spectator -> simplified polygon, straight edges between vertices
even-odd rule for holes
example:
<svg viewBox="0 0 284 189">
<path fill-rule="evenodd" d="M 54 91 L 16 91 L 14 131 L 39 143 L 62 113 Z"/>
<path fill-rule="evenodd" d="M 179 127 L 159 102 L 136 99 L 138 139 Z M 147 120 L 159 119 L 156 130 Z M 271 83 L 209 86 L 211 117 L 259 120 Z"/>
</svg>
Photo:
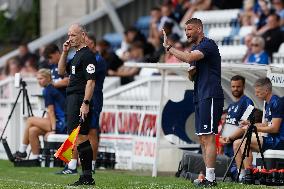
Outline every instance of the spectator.
<svg viewBox="0 0 284 189">
<path fill-rule="evenodd" d="M 271 60 L 274 52 L 277 52 L 281 44 L 284 40 L 283 39 L 283 31 L 281 31 L 280 26 L 280 17 L 276 14 L 272 14 L 268 16 L 267 28 L 266 32 L 263 33 L 262 36 L 264 38 L 265 42 L 265 50 L 268 54 Z"/>
<path fill-rule="evenodd" d="M 259 36 L 256 36 L 252 38 L 251 47 L 251 53 L 248 58 L 248 62 L 246 63 L 250 63 L 265 64 L 269 64 L 269 57 L 267 53 L 264 50 L 265 43 L 263 38 Z"/>
<path fill-rule="evenodd" d="M 189 7 L 191 4 L 191 2 L 187 0 L 173 0 L 172 3 L 172 4 L 174 8 L 174 15 L 178 23 L 180 23 L 183 17 L 187 11 Z"/>
<path fill-rule="evenodd" d="M 5 79 L 6 75 L 5 77 L 4 68 L 5 67 L 0 67 L 0 81 L 4 79 Z"/>
<path fill-rule="evenodd" d="M 161 19 L 160 23 L 158 27 L 158 31 L 160 32 L 160 36 L 162 36 L 162 29 L 163 29 L 166 22 L 168 23 L 172 23 L 173 27 L 172 28 L 172 33 L 175 33 L 181 37 L 183 36 L 183 32 L 176 21 L 173 16 L 172 8 L 171 4 L 163 4 L 161 7 L 162 18 Z"/>
<path fill-rule="evenodd" d="M 243 63 L 247 63 L 248 61 L 248 57 L 250 56 L 252 48 L 251 44 L 252 38 L 255 36 L 252 34 L 248 34 L 246 37 L 245 35 L 244 42 L 247 48 L 247 50 L 242 60 Z"/>
<path fill-rule="evenodd" d="M 110 70 L 116 72 L 120 66 L 121 67 L 123 65 L 123 61 L 111 50 L 109 42 L 105 41 L 107 40 L 102 40 L 97 43 L 97 47 L 96 48 L 97 50 L 105 60 L 107 64 L 107 72 Z M 109 75 L 108 73 L 106 74 Z"/>
<path fill-rule="evenodd" d="M 5 76 L 13 76 L 16 74 L 14 73 L 18 73 L 20 72 L 22 67 L 21 68 L 21 64 L 19 58 L 15 57 L 11 57 L 13 58 L 9 58 L 6 63 L 5 65 L 4 72 Z"/>
<path fill-rule="evenodd" d="M 189 20 L 193 15 L 195 11 L 210 10 L 212 7 L 212 0 L 194 0 L 196 1 L 191 1 L 191 2 L 188 7 L 188 9 L 182 19 L 180 23 L 180 25 L 182 25 L 183 26 L 187 20 Z"/>
<path fill-rule="evenodd" d="M 234 9 L 238 8 L 238 9 L 242 8 L 242 6 L 243 0 L 236 0 L 232 1 L 224 0 L 212 0 L 213 2 L 214 8 L 221 9 Z"/>
<path fill-rule="evenodd" d="M 284 0 L 273 0 L 272 2 L 273 4 L 273 8 L 274 6 L 277 15 L 279 15 L 280 19 L 280 24 L 282 32 L 284 29 Z"/>
<path fill-rule="evenodd" d="M 29 51 L 27 43 L 21 43 L 18 48 L 19 54 L 19 59 L 22 67 L 23 65 L 24 67 L 25 62 L 30 58 L 32 57 L 33 58 L 37 61 L 37 56 Z"/>
<path fill-rule="evenodd" d="M 25 63 L 21 71 L 22 74 L 26 76 L 28 76 L 35 77 L 37 73 L 38 69 L 37 61 L 34 56 L 32 56 L 28 58 Z"/>
<path fill-rule="evenodd" d="M 134 67 L 132 67 L 120 66 L 117 71 L 113 71 L 109 70 L 109 75 L 112 76 L 117 76 L 121 77 L 121 84 L 123 85 L 128 83 L 134 81 L 134 76 L 139 74 L 140 70 L 141 69 Z M 129 50 L 129 54 L 128 58 L 126 62 L 144 62 L 144 48 L 142 43 L 140 42 L 136 42 L 132 44 Z"/>
<path fill-rule="evenodd" d="M 57 45 L 53 44 L 49 44 L 51 45 L 47 45 L 43 53 L 44 56 L 47 61 L 48 59 L 48 62 L 50 65 L 51 74 L 52 78 L 52 82 L 53 86 L 57 89 L 65 96 L 66 96 L 66 88 L 69 82 L 69 78 L 68 75 L 62 76 L 59 75 L 58 70 L 58 64 L 61 54 Z"/>
<path fill-rule="evenodd" d="M 31 145 L 31 150 L 32 152 L 29 159 L 38 159 L 39 157 L 40 149 L 39 136 L 51 133 L 65 134 L 66 132 L 64 110 L 65 103 L 65 99 L 63 95 L 52 86 L 51 81 L 51 74 L 49 69 L 40 69 L 37 75 L 37 79 L 40 86 L 44 87 L 43 92 L 44 99 L 47 110 L 48 116 L 44 118 L 40 117 L 30 117 L 27 119 L 26 126 L 24 133 L 23 141 L 19 149 L 14 155 L 17 158 L 26 158 L 27 156 L 26 150 L 29 144 Z"/>
<path fill-rule="evenodd" d="M 270 22 L 268 21 L 267 20 L 268 16 L 272 13 L 273 13 L 273 12 L 270 1 L 268 0 L 258 0 L 258 3 L 260 7 L 259 12 L 257 14 L 258 19 L 256 25 L 256 29 L 258 32 L 257 34 L 262 34 L 260 33 L 259 32 L 262 32 L 263 28 L 261 27 L 263 27 L 268 23 Z M 258 31 L 259 30 L 261 31 Z"/>
<path fill-rule="evenodd" d="M 149 44 L 146 39 L 144 35 L 136 28 L 135 27 L 131 27 L 124 32 L 124 39 L 121 45 L 121 48 L 116 51 L 116 54 L 124 61 L 128 59 L 128 51 L 131 44 L 135 42 L 140 42 L 143 44 L 144 52 L 145 54 L 149 54 L 153 53 L 154 49 L 153 45 Z"/>
<path fill-rule="evenodd" d="M 38 65 L 38 69 L 47 68 L 45 69 L 50 69 L 50 66 L 47 59 L 44 57 L 44 51 L 46 47 L 45 46 L 41 46 L 43 47 L 40 47 L 38 53 L 39 51 L 39 58 Z"/>
<path fill-rule="evenodd" d="M 253 9 L 254 9 L 254 0 L 246 0 L 242 3 L 244 4 L 243 6 L 243 10 L 240 14 L 239 17 L 239 21 L 241 26 L 250 26 L 254 24 L 255 22 L 256 16 Z"/>
<path fill-rule="evenodd" d="M 160 44 L 160 33 L 158 27 L 160 24 L 162 15 L 161 13 L 161 9 L 157 7 L 155 7 L 151 9 L 151 18 L 149 30 L 149 35 L 148 40 L 153 46 L 157 46 L 157 43 Z"/>
</svg>

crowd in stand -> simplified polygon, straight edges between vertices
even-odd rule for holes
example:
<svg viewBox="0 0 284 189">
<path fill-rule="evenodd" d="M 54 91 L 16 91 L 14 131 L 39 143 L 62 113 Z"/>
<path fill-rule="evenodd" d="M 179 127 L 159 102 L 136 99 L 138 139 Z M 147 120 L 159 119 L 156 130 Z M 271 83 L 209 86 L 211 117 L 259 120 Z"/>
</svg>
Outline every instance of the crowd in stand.
<svg viewBox="0 0 284 189">
<path fill-rule="evenodd" d="M 152 8 L 150 12 L 150 20 L 149 29 L 146 33 L 141 31 L 136 27 L 129 27 L 124 33 L 123 40 L 119 49 L 113 50 L 110 41 L 102 40 L 97 42 L 97 50 L 105 59 L 108 65 L 108 76 L 116 76 L 121 77 L 121 83 L 125 84 L 133 81 L 135 76 L 139 75 L 140 68 L 132 68 L 124 66 L 124 62 L 156 62 L 175 63 L 180 61 L 165 51 L 162 45 L 162 34 L 161 29 L 164 28 L 170 42 L 174 46 L 179 49 L 187 50 L 191 50 L 191 45 L 186 42 L 186 38 L 183 29 L 184 22 L 193 16 L 195 11 L 217 9 L 226 9 L 239 8 L 240 12 L 235 27 L 253 27 L 252 32 L 243 38 L 243 42 L 247 47 L 247 51 L 242 60 L 245 63 L 268 64 L 272 62 L 273 53 L 277 52 L 282 42 L 284 42 L 283 32 L 284 26 L 284 0 L 240 0 L 236 1 L 214 0 L 166 0 L 160 5 Z M 19 56 L 10 58 L 4 67 L 0 69 L 0 80 L 19 72 L 23 75 L 30 75 L 34 76 L 39 68 L 49 68 L 50 66 L 42 54 L 44 47 L 39 50 L 38 55 L 32 54 L 28 49 L 26 44 L 19 45 Z"/>
</svg>

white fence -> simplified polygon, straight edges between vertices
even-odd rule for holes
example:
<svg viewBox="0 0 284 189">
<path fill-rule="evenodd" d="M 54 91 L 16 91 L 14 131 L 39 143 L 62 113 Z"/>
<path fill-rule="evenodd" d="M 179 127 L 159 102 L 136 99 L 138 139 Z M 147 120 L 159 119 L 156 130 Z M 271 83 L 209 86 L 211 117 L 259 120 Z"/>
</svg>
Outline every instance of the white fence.
<svg viewBox="0 0 284 189">
<path fill-rule="evenodd" d="M 153 176 L 156 176 L 157 170 L 162 171 L 175 171 L 182 154 L 182 151 L 167 141 L 161 130 L 161 114 L 165 103 L 170 99 L 174 101 L 181 101 L 184 96 L 184 91 L 188 89 L 193 89 L 193 83 L 188 81 L 186 74 L 187 64 L 149 64 L 129 63 L 128 66 L 155 68 L 161 70 L 161 76 L 156 76 L 142 77 L 127 85 L 118 87 L 119 79 L 117 78 L 107 79 L 105 83 L 104 104 L 100 122 L 102 131 L 101 140 L 101 145 L 110 147 L 116 150 L 117 160 L 116 168 L 125 169 L 149 169 L 153 168 Z M 280 87 L 284 85 L 283 74 L 283 67 L 234 64 L 222 64 L 222 84 L 225 95 L 225 108 L 231 102 L 233 98 L 231 94 L 230 85 L 230 78 L 237 73 L 246 77 L 246 89 L 245 93 L 252 98 L 258 108 L 261 108 L 263 103 L 258 101 L 254 96 L 253 84 L 256 79 L 268 75 L 274 78 L 274 93 L 283 96 L 284 92 L 283 88 Z M 22 115 L 22 99 L 21 97 L 5 133 L 5 137 L 8 137 L 8 142 L 14 152 L 17 149 L 21 141 L 23 130 L 25 126 L 25 116 Z M 0 134 L 6 122 L 12 106 L 18 92 L 13 86 L 13 78 L 8 79 L 0 82 Z M 24 79 L 27 81 L 29 94 L 39 94 L 41 91 L 34 78 L 30 79 Z M 31 102 L 34 110 L 39 110 L 39 104 L 36 99 L 31 97 Z M 178 76 L 166 75 L 166 69 L 184 76 Z M 0 145 L 0 158 L 6 158 L 2 145 Z M 193 121 L 191 121 L 187 127 L 193 127 Z M 177 142 L 181 144 L 185 144 L 181 141 Z"/>
</svg>

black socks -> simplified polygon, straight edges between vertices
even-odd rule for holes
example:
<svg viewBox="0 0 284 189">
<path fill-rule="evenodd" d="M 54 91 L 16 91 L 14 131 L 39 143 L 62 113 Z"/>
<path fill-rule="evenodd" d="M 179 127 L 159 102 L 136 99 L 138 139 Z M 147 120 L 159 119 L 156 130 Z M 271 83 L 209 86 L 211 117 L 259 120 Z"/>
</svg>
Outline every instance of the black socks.
<svg viewBox="0 0 284 189">
<path fill-rule="evenodd" d="M 86 178 L 92 178 L 92 165 L 93 153 L 91 145 L 89 141 L 89 140 L 86 141 L 78 145 L 77 149 L 78 149 L 79 156 L 81 163 L 83 175 Z"/>
</svg>

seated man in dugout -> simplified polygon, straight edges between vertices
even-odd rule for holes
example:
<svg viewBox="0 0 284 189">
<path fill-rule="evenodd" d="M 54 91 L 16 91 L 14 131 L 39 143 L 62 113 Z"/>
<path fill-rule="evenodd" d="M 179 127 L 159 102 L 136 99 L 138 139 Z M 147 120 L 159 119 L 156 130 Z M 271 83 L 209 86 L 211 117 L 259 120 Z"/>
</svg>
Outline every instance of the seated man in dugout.
<svg viewBox="0 0 284 189">
<path fill-rule="evenodd" d="M 233 142 L 238 139 L 243 137 L 244 131 L 244 130 L 240 128 L 240 127 L 239 123 L 243 115 L 246 110 L 250 105 L 254 105 L 253 101 L 247 96 L 246 96 L 244 92 L 245 90 L 245 78 L 240 75 L 236 75 L 231 78 L 231 91 L 233 98 L 234 96 L 234 101 L 230 104 L 229 104 L 227 112 L 226 119 L 225 123 L 221 131 L 221 136 L 219 140 L 219 142 L 223 145 L 224 149 L 224 154 L 229 157 L 232 158 L 234 155 L 233 146 Z M 230 175 L 232 179 L 232 180 L 236 180 L 237 175 L 237 171 L 235 163 L 234 163 L 230 169 Z"/>
<path fill-rule="evenodd" d="M 284 150 L 284 135 L 283 106 L 280 98 L 276 95 L 272 95 L 272 84 L 269 78 L 261 78 L 256 81 L 254 86 L 255 88 L 255 94 L 261 101 L 265 100 L 265 121 L 262 123 L 255 123 L 256 129 L 257 127 L 257 132 L 267 133 L 267 136 L 259 136 L 261 148 L 263 152 L 268 149 L 277 150 Z M 249 156 L 252 157 L 252 152 L 261 152 L 258 145 L 256 136 L 252 135 L 250 147 L 251 152 Z M 246 140 L 245 140 L 235 158 L 238 169 L 240 168 Z M 245 169 L 252 168 L 252 162 L 245 158 L 243 164 L 244 162 L 244 167 L 241 168 L 240 178 L 243 179 L 245 175 Z M 234 141 L 233 148 L 234 146 L 234 152 L 236 152 L 241 143 L 241 139 L 237 139 L 239 140 Z M 250 123 L 247 121 L 241 121 L 242 129 L 246 130 L 249 126 Z"/>
<path fill-rule="evenodd" d="M 31 154 L 29 159 L 39 159 L 40 147 L 39 136 L 53 133 L 62 134 L 67 134 L 65 122 L 64 108 L 65 106 L 65 98 L 62 93 L 55 88 L 52 84 L 51 74 L 49 69 L 40 69 L 37 75 L 37 79 L 40 86 L 44 88 L 43 90 L 43 94 L 45 105 L 47 109 L 47 117 L 29 117 L 26 122 L 26 127 L 24 133 L 23 140 L 18 151 L 14 155 L 14 157 L 19 159 L 26 158 L 27 154 L 26 150 L 29 144 L 31 145 Z"/>
</svg>

